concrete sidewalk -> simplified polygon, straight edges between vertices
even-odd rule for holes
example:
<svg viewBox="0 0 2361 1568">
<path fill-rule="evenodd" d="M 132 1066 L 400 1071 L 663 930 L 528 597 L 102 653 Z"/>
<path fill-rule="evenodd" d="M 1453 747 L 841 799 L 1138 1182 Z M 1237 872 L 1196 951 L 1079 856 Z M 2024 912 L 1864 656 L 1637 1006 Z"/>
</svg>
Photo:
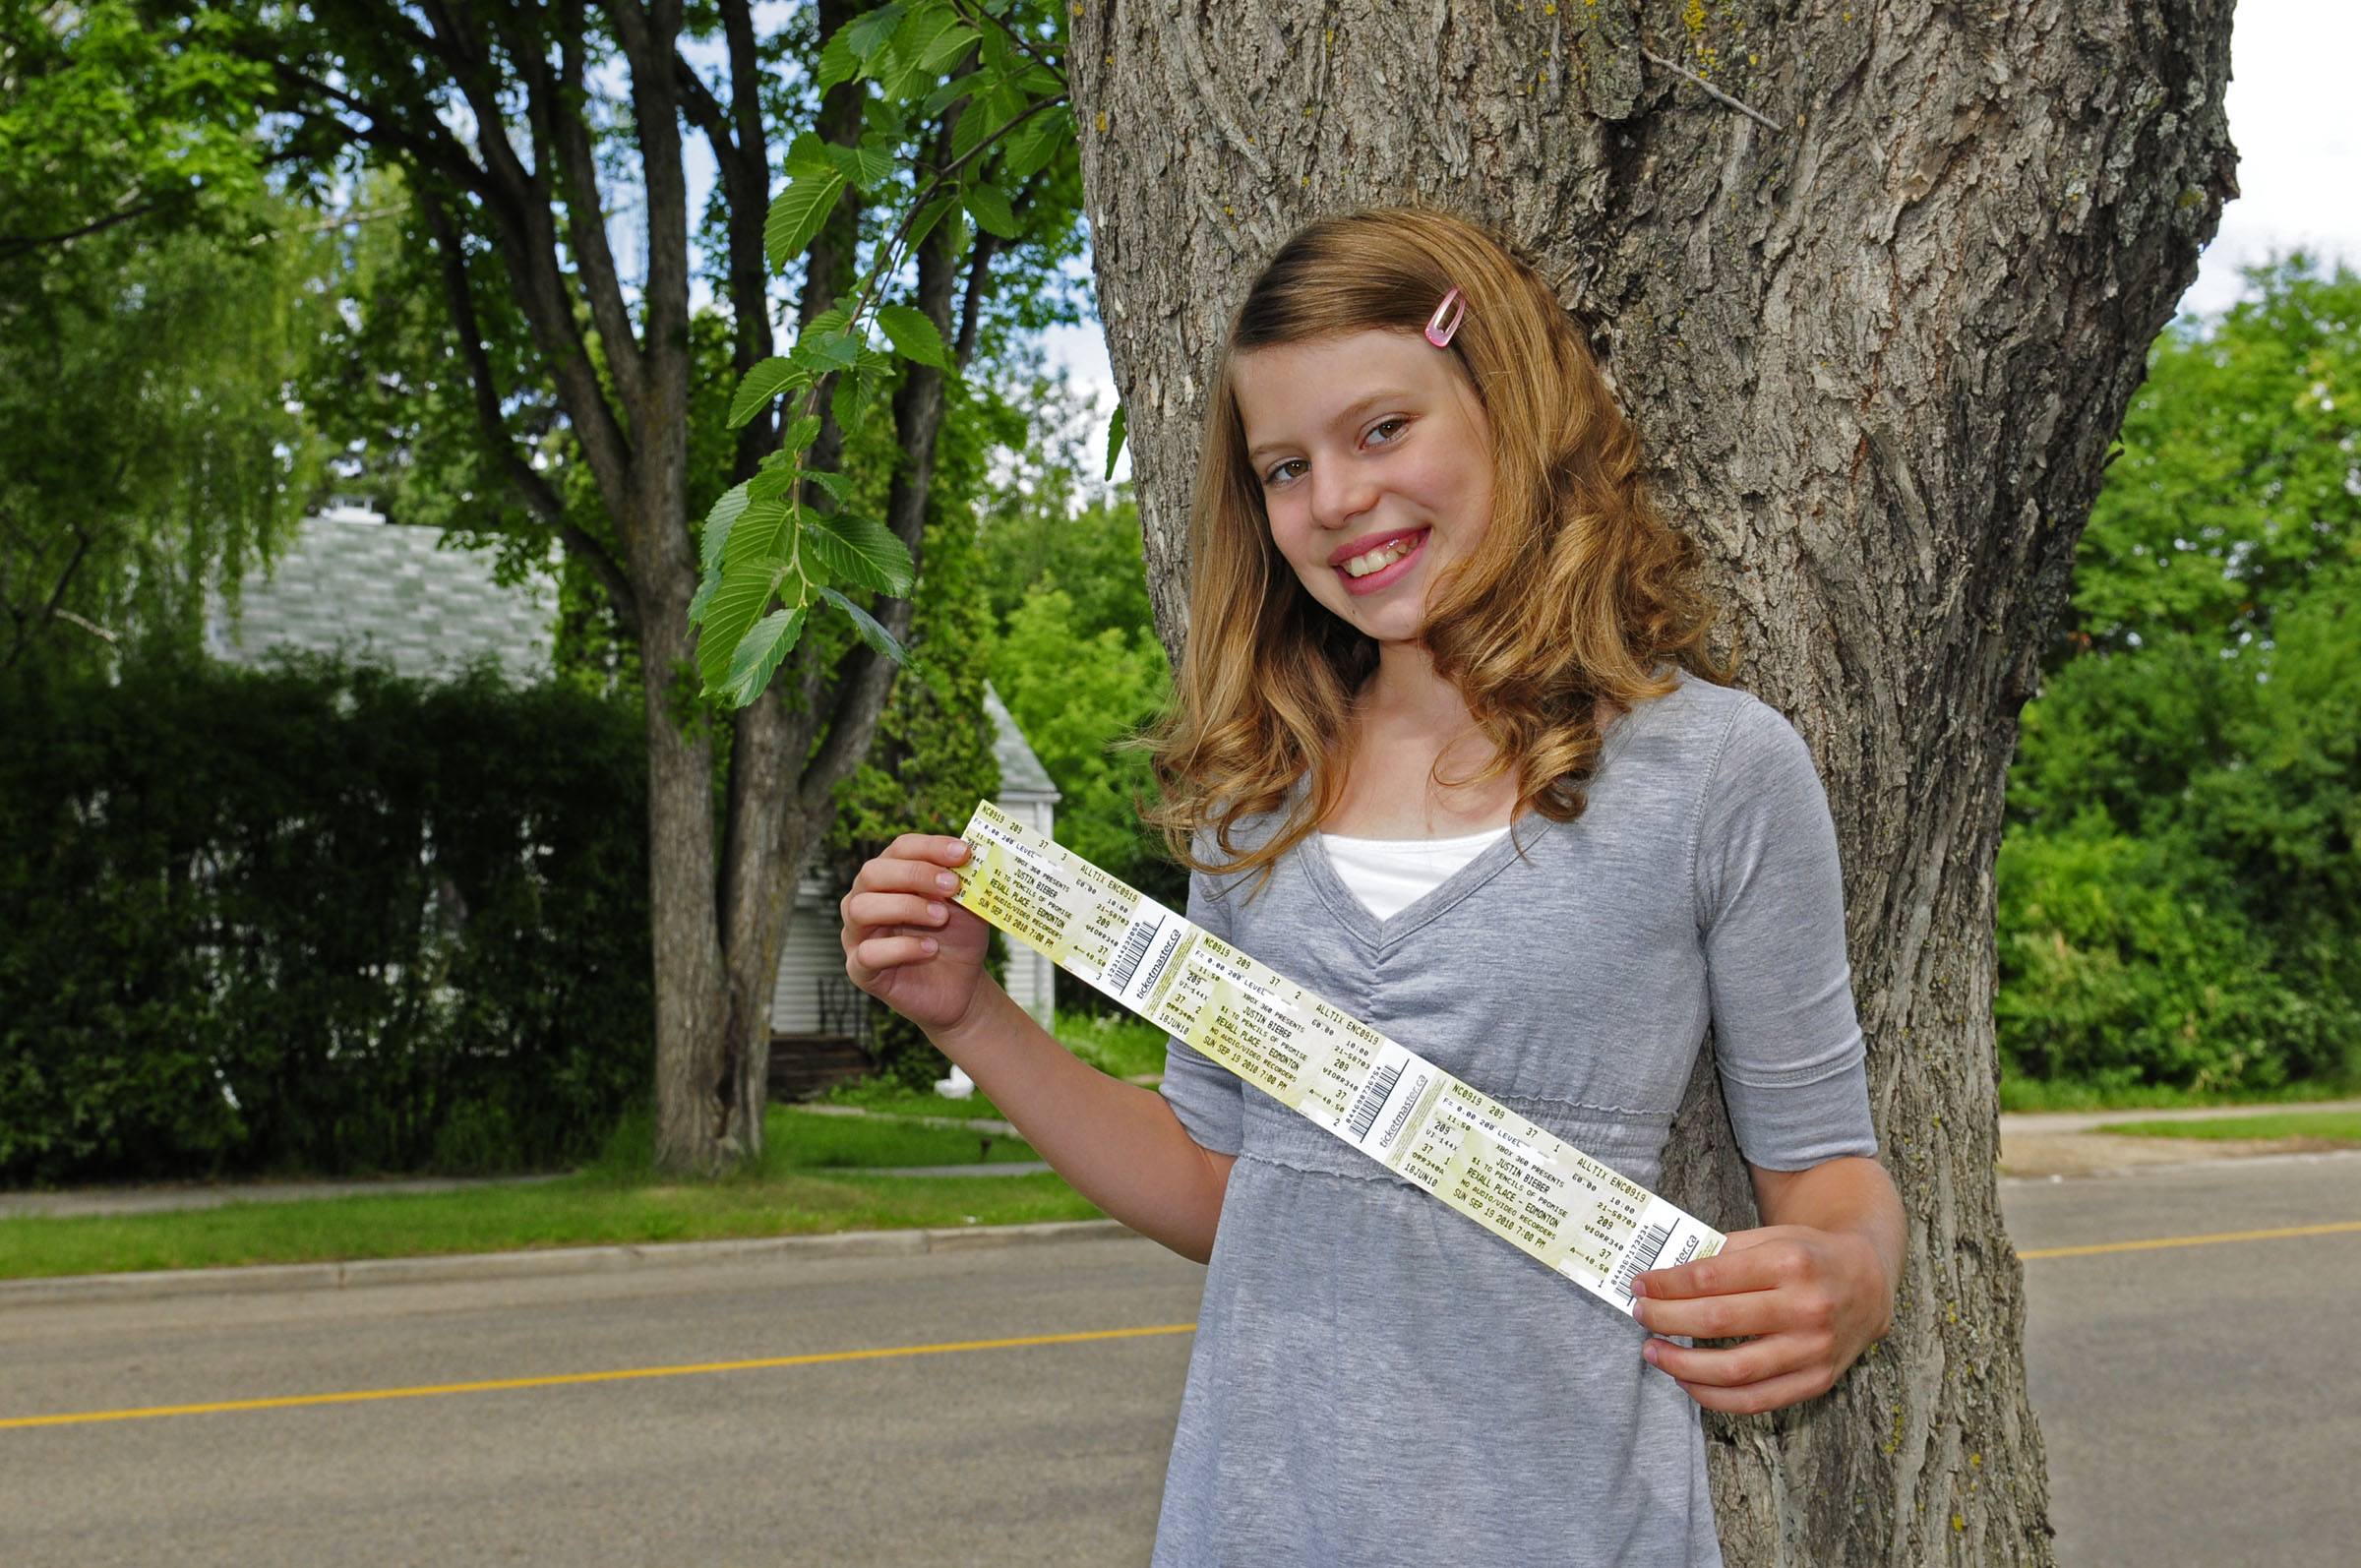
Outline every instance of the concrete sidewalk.
<svg viewBox="0 0 2361 1568">
<path fill-rule="evenodd" d="M 2134 1169 L 2198 1164 L 2262 1155 L 2322 1152 L 2337 1146 L 2311 1139 L 2209 1139 L 2149 1137 L 2098 1133 L 2096 1127 L 2123 1122 L 2207 1120 L 2283 1113 L 2361 1112 L 2361 1100 L 2174 1110 L 2122 1110 L 2102 1112 L 2006 1114 L 2001 1116 L 2000 1173 L 2011 1177 L 2051 1178 L 2106 1175 Z"/>
<path fill-rule="evenodd" d="M 1019 1244 L 1133 1234 L 1113 1219 L 952 1230 L 841 1233 L 833 1235 L 563 1248 L 287 1265 L 0 1280 L 0 1304 L 13 1300 L 99 1300 L 225 1292 L 263 1292 L 536 1276 L 777 1256 L 828 1256 L 916 1253 L 952 1247 Z M 2001 1117 L 2000 1176 L 2015 1179 L 2062 1179 L 2269 1155 L 2315 1152 L 2324 1146 L 2304 1140 L 2191 1140 L 2099 1134 L 2092 1127 L 2119 1121 L 2207 1119 L 2290 1111 L 2361 1111 L 2361 1099 L 2276 1106 L 2085 1113 L 2005 1114 Z M 556 1179 L 544 1176 L 471 1180 L 448 1178 L 328 1182 L 279 1182 L 0 1193 L 0 1217 L 132 1214 L 246 1203 L 433 1191 Z M 1040 1161 L 982 1165 L 894 1169 L 871 1174 L 918 1176 L 1016 1176 L 1048 1170 Z M 973 1120 L 942 1118 L 967 1129 L 981 1130 Z"/>
<path fill-rule="evenodd" d="M 0 1218 L 124 1215 L 212 1208 L 229 1205 L 442 1192 L 468 1188 L 541 1183 L 562 1178 L 568 1172 L 505 1177 L 373 1178 L 346 1180 L 191 1182 L 100 1186 L 53 1191 L 0 1191 Z M 910 1116 L 873 1112 L 853 1107 L 807 1105 L 796 1108 L 823 1116 L 878 1119 L 976 1134 L 987 1139 L 1018 1136 L 1011 1123 L 994 1118 Z M 1041 1161 L 871 1169 L 869 1175 L 920 1176 L 1010 1176 L 1040 1173 L 1050 1168 Z"/>
</svg>

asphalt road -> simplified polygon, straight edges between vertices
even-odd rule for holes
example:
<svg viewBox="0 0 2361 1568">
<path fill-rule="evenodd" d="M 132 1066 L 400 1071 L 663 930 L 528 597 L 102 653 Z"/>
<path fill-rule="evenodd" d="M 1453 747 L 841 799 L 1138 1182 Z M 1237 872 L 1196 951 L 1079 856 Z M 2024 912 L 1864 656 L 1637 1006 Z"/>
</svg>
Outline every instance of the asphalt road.
<svg viewBox="0 0 2361 1568">
<path fill-rule="evenodd" d="M 1116 1564 L 1145 1560 L 1186 1356 L 1202 1271 L 1142 1240 L 1119 1239 L 909 1257 L 749 1262 L 539 1280 L 0 1308 L 0 1564 L 34 1565 L 411 1563 Z M 2168 1568 L 2267 1560 L 2281 1568 L 2349 1563 L 2361 1516 L 2350 1457 L 2361 1450 L 2360 1378 L 2339 1326 L 2361 1295 L 2361 1231 L 2029 1259 L 2028 1368 L 2052 1462 L 2059 1557 L 2070 1568 Z M 2221 1164 L 2110 1178 L 2003 1184 L 2015 1241 L 2027 1251 L 2361 1220 L 2361 1155 Z M 24 1426 L 11 1419 L 282 1399 L 304 1403 Z M 846 1357 L 845 1353 L 1088 1333 L 1034 1345 Z M 657 1374 L 443 1392 L 410 1391 L 619 1371 Z"/>
</svg>

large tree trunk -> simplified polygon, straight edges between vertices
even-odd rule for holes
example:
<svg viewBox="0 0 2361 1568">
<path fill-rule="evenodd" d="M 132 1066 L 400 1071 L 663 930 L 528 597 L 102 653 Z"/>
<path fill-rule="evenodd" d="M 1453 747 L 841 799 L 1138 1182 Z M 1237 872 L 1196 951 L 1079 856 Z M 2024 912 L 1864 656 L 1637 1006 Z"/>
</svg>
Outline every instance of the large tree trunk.
<svg viewBox="0 0 2361 1568">
<path fill-rule="evenodd" d="M 1884 1155 L 1911 1218 L 1895 1331 L 1826 1398 L 1770 1417 L 1707 1419 L 1721 1531 L 1732 1565 L 2049 1561 L 2045 1462 L 2023 1383 L 2021 1273 L 1997 1207 L 1992 872 L 2018 714 L 2070 585 L 2071 559 L 2123 410 L 2234 184 L 2224 115 L 2231 7 L 2219 0 L 1962 6 L 1783 3 L 1698 13 L 1675 3 L 1332 10 L 1245 0 L 1174 17 L 1161 7 L 1092 5 L 1072 22 L 1085 189 L 1113 368 L 1126 405 L 1159 632 L 1176 652 L 1184 636 L 1185 523 L 1205 374 L 1251 271 L 1303 217 L 1411 196 L 1465 208 L 1530 248 L 1580 313 L 1649 445 L 1665 512 L 1704 543 L 1742 638 L 1745 684 L 1792 717 L 1817 754 L 1843 845 L 1854 977 Z M 1757 1223 L 1711 1070 L 1702 1068 L 1674 1133 L 1666 1192 L 1730 1228 Z M 1700 90 L 1659 60 L 1700 72 L 1777 130 Z"/>
</svg>

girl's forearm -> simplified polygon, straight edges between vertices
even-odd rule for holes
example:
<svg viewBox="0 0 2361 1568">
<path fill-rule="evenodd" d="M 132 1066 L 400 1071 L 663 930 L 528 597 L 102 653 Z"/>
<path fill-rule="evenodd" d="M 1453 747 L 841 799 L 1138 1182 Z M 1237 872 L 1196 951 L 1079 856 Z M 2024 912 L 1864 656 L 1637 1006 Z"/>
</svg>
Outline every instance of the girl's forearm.
<svg viewBox="0 0 2361 1568">
<path fill-rule="evenodd" d="M 1160 1094 L 1114 1078 L 1074 1057 L 998 986 L 985 982 L 967 1018 L 929 1037 L 967 1073 L 1040 1155 L 1082 1195 L 1132 1229 L 1200 1263 L 1210 1256 L 1232 1158 L 1198 1146 Z"/>
</svg>

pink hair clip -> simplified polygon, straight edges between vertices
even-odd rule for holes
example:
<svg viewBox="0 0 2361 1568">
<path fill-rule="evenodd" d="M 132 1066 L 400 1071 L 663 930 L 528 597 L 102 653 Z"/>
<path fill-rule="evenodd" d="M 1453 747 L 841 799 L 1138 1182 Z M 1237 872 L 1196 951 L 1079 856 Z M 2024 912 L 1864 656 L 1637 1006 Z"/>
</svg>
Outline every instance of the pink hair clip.
<svg viewBox="0 0 2361 1568">
<path fill-rule="evenodd" d="M 1434 347 L 1443 348 L 1449 345 L 1466 312 L 1466 302 L 1454 285 L 1443 297 L 1424 329 L 1424 336 Z M 1450 315 L 1448 323 L 1444 322 L 1445 313 L 1450 310 L 1456 301 L 1458 309 Z"/>
</svg>

